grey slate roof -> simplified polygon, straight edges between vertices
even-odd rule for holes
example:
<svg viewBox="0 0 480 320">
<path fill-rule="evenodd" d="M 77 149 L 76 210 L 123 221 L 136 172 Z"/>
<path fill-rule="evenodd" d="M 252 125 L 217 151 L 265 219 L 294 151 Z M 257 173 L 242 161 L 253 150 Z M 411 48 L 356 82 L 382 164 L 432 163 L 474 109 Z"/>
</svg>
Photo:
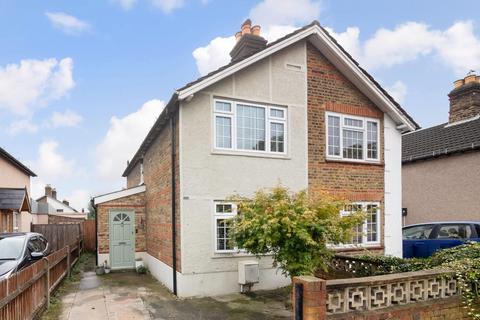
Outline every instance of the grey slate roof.
<svg viewBox="0 0 480 320">
<path fill-rule="evenodd" d="M 30 176 L 35 177 L 36 177 L 36 174 L 18 160 L 10 154 L 4 149 L 0 147 L 0 156 L 4 157 L 6 159 L 11 163 L 21 170 L 23 171 Z"/>
<path fill-rule="evenodd" d="M 24 200 L 26 195 L 26 190 L 17 188 L 0 188 L 0 209 L 5 210 L 17 210 L 21 209 Z"/>
<path fill-rule="evenodd" d="M 464 152 L 472 150 L 480 149 L 480 118 L 473 118 L 468 121 L 450 124 L 446 123 L 432 127 L 405 134 L 402 138 L 402 162 L 406 163 L 418 160 L 427 159 L 460 152 Z"/>
</svg>

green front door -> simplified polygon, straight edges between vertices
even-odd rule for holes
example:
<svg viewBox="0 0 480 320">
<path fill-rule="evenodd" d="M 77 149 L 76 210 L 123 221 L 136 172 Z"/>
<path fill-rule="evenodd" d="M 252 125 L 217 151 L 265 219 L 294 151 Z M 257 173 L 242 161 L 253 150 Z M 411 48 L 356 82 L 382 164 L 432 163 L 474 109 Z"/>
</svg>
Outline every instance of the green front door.
<svg viewBox="0 0 480 320">
<path fill-rule="evenodd" d="M 122 268 L 134 268 L 135 262 L 135 231 L 134 220 L 135 222 L 134 212 L 130 211 L 112 211 L 110 214 L 110 254 L 111 268 L 121 269 Z"/>
</svg>

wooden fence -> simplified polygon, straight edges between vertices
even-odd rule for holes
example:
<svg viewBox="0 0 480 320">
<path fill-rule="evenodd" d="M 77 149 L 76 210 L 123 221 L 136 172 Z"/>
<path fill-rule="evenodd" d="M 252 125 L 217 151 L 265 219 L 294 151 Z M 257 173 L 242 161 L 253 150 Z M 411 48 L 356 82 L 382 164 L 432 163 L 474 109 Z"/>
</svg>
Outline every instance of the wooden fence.
<svg viewBox="0 0 480 320">
<path fill-rule="evenodd" d="M 86 251 L 95 252 L 96 250 L 96 221 L 94 220 L 85 220 L 83 223 L 84 226 L 83 231 L 84 248 Z"/>
<path fill-rule="evenodd" d="M 42 234 L 46 238 L 49 243 L 51 250 L 55 251 L 61 249 L 69 244 L 73 243 L 78 239 L 83 239 L 81 232 L 81 226 L 78 224 L 33 224 L 31 228 L 32 232 L 36 232 Z"/>
<path fill-rule="evenodd" d="M 65 276 L 70 276 L 71 267 L 77 262 L 82 250 L 82 240 L 77 240 L 44 258 L 6 279 L 0 281 L 0 320 L 19 320 L 36 318 L 44 309 L 48 308 L 50 301 L 50 295 L 55 289 Z"/>
</svg>

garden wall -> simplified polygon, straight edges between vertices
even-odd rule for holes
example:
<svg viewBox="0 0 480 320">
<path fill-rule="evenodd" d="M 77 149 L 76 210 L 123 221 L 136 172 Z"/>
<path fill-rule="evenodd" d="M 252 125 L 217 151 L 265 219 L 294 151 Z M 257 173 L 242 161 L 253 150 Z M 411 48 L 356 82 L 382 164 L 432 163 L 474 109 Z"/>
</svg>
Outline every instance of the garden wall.
<svg viewBox="0 0 480 320">
<path fill-rule="evenodd" d="M 430 319 L 441 319 L 450 320 L 469 319 L 462 305 L 459 288 L 453 275 L 447 271 L 437 270 L 422 270 L 424 271 L 402 273 L 368 277 L 331 280 L 324 280 L 319 278 L 307 276 L 294 278 L 293 292 L 294 320 L 301 320 L 347 319 L 356 320 L 399 319 L 411 320 Z"/>
</svg>

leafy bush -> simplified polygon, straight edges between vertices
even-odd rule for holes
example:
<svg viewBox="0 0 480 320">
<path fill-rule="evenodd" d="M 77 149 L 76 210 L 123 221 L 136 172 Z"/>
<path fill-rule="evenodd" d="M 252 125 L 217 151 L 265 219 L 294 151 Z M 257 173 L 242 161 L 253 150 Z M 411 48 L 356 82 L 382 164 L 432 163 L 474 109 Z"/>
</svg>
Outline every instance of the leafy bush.
<svg viewBox="0 0 480 320">
<path fill-rule="evenodd" d="M 279 266 L 286 275 L 292 276 L 311 274 L 318 268 L 326 269 L 327 264 L 333 254 L 327 245 L 343 242 L 350 236 L 351 230 L 364 219 L 363 213 L 355 213 L 347 217 L 341 217 L 339 213 L 345 206 L 344 202 L 325 195 L 317 198 L 310 198 L 305 191 L 294 193 L 281 186 L 268 190 L 257 191 L 252 199 L 235 196 L 230 199 L 237 203 L 239 213 L 232 221 L 233 238 L 238 247 L 258 256 L 271 254 L 275 264 Z"/>
<path fill-rule="evenodd" d="M 377 269 L 374 273 L 368 275 L 374 275 L 403 272 L 414 271 L 437 268 L 454 270 L 456 278 L 460 287 L 464 305 L 472 319 L 476 320 L 480 320 L 480 243 L 470 242 L 463 245 L 447 249 L 440 250 L 434 253 L 431 257 L 423 259 L 416 258 L 410 259 L 404 259 L 392 257 L 364 255 L 358 258 L 363 259 L 378 265 Z"/>
</svg>

